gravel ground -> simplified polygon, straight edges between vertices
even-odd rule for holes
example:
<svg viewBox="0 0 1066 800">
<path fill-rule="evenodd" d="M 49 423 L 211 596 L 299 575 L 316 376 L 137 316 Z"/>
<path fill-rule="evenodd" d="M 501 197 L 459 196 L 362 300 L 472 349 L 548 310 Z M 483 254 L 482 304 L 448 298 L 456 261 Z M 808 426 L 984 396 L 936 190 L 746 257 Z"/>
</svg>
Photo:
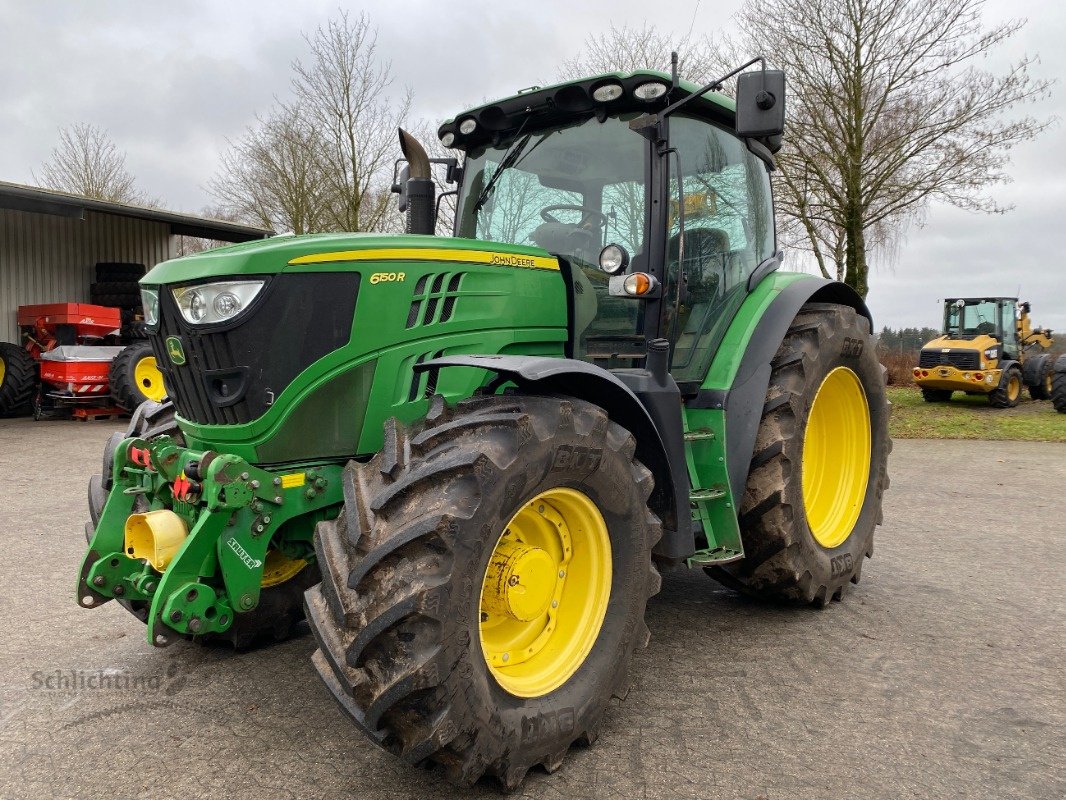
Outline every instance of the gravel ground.
<svg viewBox="0 0 1066 800">
<path fill-rule="evenodd" d="M 573 752 L 559 773 L 532 773 L 516 796 L 555 798 L 1056 798 L 1066 797 L 1066 691 L 1063 614 L 1066 444 L 898 441 L 890 463 L 893 481 L 874 559 L 864 567 L 862 583 L 824 611 L 783 608 L 745 601 L 699 573 L 669 574 L 648 612 L 653 644 L 635 660 L 636 683 L 627 700 L 610 710 L 599 744 Z M 83 547 L 84 487 L 105 439 L 119 424 L 0 420 L 0 571 L 5 585 L 0 607 L 0 798 L 75 797 L 423 798 L 459 796 L 433 771 L 411 769 L 370 745 L 335 707 L 310 664 L 311 636 L 245 655 L 183 643 L 158 651 L 146 644 L 140 624 L 114 604 L 90 612 L 75 605 L 74 582 Z M 75 679 L 112 674 L 113 688 L 82 688 Z M 496 796 L 493 785 L 479 786 L 464 796 Z"/>
</svg>

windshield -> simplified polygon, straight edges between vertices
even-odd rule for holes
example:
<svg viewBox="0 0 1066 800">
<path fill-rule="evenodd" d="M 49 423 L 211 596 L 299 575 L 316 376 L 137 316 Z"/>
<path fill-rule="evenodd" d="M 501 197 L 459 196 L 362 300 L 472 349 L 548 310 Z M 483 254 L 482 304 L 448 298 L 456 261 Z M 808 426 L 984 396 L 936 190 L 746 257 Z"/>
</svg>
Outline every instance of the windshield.
<svg viewBox="0 0 1066 800">
<path fill-rule="evenodd" d="M 997 335 L 996 317 L 998 301 L 992 300 L 950 300 L 947 305 L 946 326 L 945 330 L 948 336 L 955 338 L 972 338 L 980 334 Z"/>
<path fill-rule="evenodd" d="M 614 337 L 631 337 L 639 333 L 642 303 L 608 295 L 608 278 L 597 266 L 599 252 L 608 241 L 624 246 L 636 264 L 644 257 L 646 139 L 630 130 L 626 121 L 637 114 L 599 119 L 591 118 L 566 127 L 523 133 L 513 140 L 468 152 L 465 165 L 457 232 L 460 237 L 514 244 L 539 246 L 569 261 L 574 289 L 575 357 L 587 357 L 597 341 L 617 355 L 620 351 L 608 342 Z"/>
</svg>

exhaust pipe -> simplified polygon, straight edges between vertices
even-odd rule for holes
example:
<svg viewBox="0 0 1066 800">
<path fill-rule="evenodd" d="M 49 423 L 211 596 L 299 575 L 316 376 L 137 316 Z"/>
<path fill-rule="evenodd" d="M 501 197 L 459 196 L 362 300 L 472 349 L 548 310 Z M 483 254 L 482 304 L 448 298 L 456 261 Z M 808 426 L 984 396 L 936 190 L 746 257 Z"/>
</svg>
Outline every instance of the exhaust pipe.
<svg viewBox="0 0 1066 800">
<path fill-rule="evenodd" d="M 134 559 L 146 559 L 158 572 L 163 572 L 169 564 L 188 535 L 188 528 L 185 521 L 173 511 L 163 509 L 142 513 L 134 513 L 127 518 L 125 526 L 125 552 Z"/>
<path fill-rule="evenodd" d="M 432 179 L 430 159 L 424 148 L 414 136 L 401 128 L 398 129 L 401 152 L 408 163 L 406 185 L 400 188 L 401 196 L 401 211 L 406 211 L 406 219 L 405 228 L 407 233 L 433 235 L 436 227 L 435 184 Z"/>
</svg>

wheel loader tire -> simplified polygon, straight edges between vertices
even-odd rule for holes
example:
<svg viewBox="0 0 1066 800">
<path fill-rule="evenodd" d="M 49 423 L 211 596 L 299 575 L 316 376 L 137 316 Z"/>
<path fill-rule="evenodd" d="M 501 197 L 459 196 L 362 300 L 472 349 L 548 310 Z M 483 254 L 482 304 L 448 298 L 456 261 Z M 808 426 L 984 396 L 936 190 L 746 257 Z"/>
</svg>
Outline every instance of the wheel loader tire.
<svg viewBox="0 0 1066 800">
<path fill-rule="evenodd" d="M 950 401 L 953 391 L 949 390 L 922 388 L 921 391 L 924 401 L 930 403 L 937 403 Z"/>
<path fill-rule="evenodd" d="M 635 439 L 597 406 L 572 398 L 512 395 L 472 398 L 449 410 L 437 396 L 425 421 L 408 431 L 389 421 L 383 450 L 367 463 L 349 462 L 344 474 L 344 510 L 336 520 L 320 523 L 314 537 L 324 582 L 306 594 L 307 614 L 319 647 L 312 660 L 337 702 L 378 745 L 412 763 L 437 762 L 451 782 L 467 787 L 488 773 L 511 791 L 534 764 L 555 770 L 574 741 L 594 741 L 609 699 L 626 695 L 631 657 L 650 638 L 643 618 L 647 600 L 661 585 L 650 552 L 661 533 L 661 523 L 646 505 L 654 484 L 650 471 L 634 459 Z"/>
<path fill-rule="evenodd" d="M 0 417 L 25 414 L 31 411 L 33 398 L 36 392 L 37 380 L 37 366 L 29 352 L 15 344 L 0 341 Z"/>
<path fill-rule="evenodd" d="M 988 394 L 989 404 L 995 408 L 1012 408 L 1016 406 L 1021 398 L 1023 383 L 1023 376 L 1021 368 L 1014 362 L 1003 370 L 999 384 L 993 391 Z"/>
<path fill-rule="evenodd" d="M 889 409 L 868 321 L 850 308 L 832 304 L 807 303 L 795 318 L 771 363 L 772 372 L 739 516 L 745 558 L 733 564 L 707 569 L 714 578 L 751 596 L 821 606 L 842 598 L 847 583 L 859 583 L 863 558 L 872 557 L 874 529 L 882 522 L 882 494 L 888 489 L 887 457 L 892 447 L 887 428 Z"/>
<path fill-rule="evenodd" d="M 112 361 L 109 368 L 109 380 L 112 399 L 123 409 L 131 411 L 146 401 L 161 402 L 166 396 L 162 373 L 158 368 L 150 342 L 140 341 L 125 347 Z"/>
<path fill-rule="evenodd" d="M 1023 367 L 1023 375 L 1030 397 L 1035 400 L 1047 400 L 1051 397 L 1054 361 L 1051 354 L 1040 354 L 1027 360 Z"/>
<path fill-rule="evenodd" d="M 261 589 L 259 606 L 251 611 L 235 615 L 233 623 L 225 632 L 189 638 L 203 644 L 226 643 L 239 651 L 262 643 L 285 640 L 295 631 L 304 617 L 303 594 L 320 580 L 317 564 L 309 564 L 289 580 Z M 85 525 L 86 541 L 91 541 L 112 484 L 112 468 L 115 449 L 125 438 L 136 437 L 150 439 L 163 434 L 173 437 L 180 446 L 185 443 L 176 422 L 173 404 L 148 401 L 137 407 L 125 433 L 111 434 L 104 448 L 101 473 L 91 476 L 88 487 L 90 519 Z M 147 620 L 149 605 L 143 601 L 116 601 L 144 624 Z M 147 511 L 148 507 L 139 499 L 133 511 Z"/>
<path fill-rule="evenodd" d="M 111 294 L 103 295 L 90 295 L 90 300 L 91 304 L 123 310 L 127 309 L 131 310 L 141 308 L 141 300 L 140 295 L 126 294 L 117 295 Z"/>
<path fill-rule="evenodd" d="M 1056 411 L 1060 413 L 1066 413 L 1066 354 L 1058 358 L 1054 365 L 1052 377 L 1052 387 L 1050 399 Z"/>
</svg>

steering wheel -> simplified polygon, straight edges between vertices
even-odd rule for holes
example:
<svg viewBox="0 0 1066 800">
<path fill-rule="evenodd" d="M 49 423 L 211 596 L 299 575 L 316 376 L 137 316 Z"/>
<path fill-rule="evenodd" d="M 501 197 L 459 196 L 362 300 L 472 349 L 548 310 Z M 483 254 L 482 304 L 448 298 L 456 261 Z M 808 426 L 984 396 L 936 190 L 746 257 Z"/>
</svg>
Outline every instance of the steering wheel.
<svg viewBox="0 0 1066 800">
<path fill-rule="evenodd" d="M 539 213 L 545 222 L 560 224 L 567 224 L 551 215 L 554 211 L 576 211 L 583 214 L 581 221 L 576 224 L 580 227 L 585 227 L 590 229 L 603 227 L 607 221 L 606 215 L 593 209 L 579 205 L 558 204 L 545 207 Z M 595 222 L 594 226 L 588 224 Z"/>
</svg>

